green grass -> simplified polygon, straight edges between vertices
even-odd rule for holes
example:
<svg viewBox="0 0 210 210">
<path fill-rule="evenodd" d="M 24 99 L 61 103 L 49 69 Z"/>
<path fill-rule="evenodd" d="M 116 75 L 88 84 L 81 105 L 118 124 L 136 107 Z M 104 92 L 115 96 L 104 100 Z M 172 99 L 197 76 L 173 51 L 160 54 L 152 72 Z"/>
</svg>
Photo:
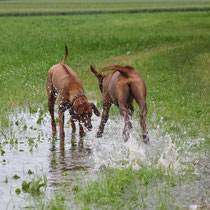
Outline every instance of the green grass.
<svg viewBox="0 0 210 210">
<path fill-rule="evenodd" d="M 97 180 L 93 181 L 89 180 L 82 184 L 76 184 L 71 187 L 65 187 L 62 191 L 54 193 L 56 194 L 46 201 L 41 199 L 36 206 L 37 209 L 67 209 L 71 208 L 76 209 L 144 209 L 149 209 L 155 207 L 158 209 L 166 209 L 169 205 L 173 206 L 175 199 L 170 194 L 173 188 L 179 185 L 180 177 L 175 175 L 172 171 L 168 170 L 167 176 L 161 169 L 156 169 L 152 167 L 144 167 L 140 170 L 133 170 L 131 167 L 123 170 L 115 169 L 106 169 L 106 171 L 100 172 L 99 171 Z"/>
<path fill-rule="evenodd" d="M 119 10 L 142 9 L 155 9 L 178 8 L 205 8 L 210 7 L 210 0 L 204 0 L 200 1 L 196 0 L 187 0 L 183 1 L 177 0 L 170 1 L 164 0 L 132 0 L 134 1 L 122 0 L 109 1 L 103 0 L 89 0 L 85 1 L 83 0 L 79 1 L 71 0 L 62 0 L 64 1 L 53 0 L 55 1 L 49 0 L 42 1 L 38 0 L 25 0 L 21 1 L 0 1 L 0 14 L 10 13 L 15 13 L 28 12 L 26 13 L 35 12 L 46 12 L 44 13 L 52 12 L 56 12 L 79 11 L 96 11 Z"/>
<path fill-rule="evenodd" d="M 168 132 L 186 133 L 195 136 L 201 133 L 208 134 L 209 114 L 209 99 L 208 95 L 209 89 L 209 42 L 210 12 L 198 12 L 196 13 L 173 13 L 139 14 L 128 15 L 124 14 L 113 15 L 67 16 L 21 17 L 16 18 L 10 17 L 1 17 L 0 25 L 1 29 L 0 34 L 0 84 L 1 88 L 0 97 L 0 113 L 2 125 L 8 125 L 7 113 L 16 107 L 29 106 L 31 110 L 43 103 L 46 109 L 47 100 L 45 86 L 47 72 L 53 64 L 61 62 L 64 55 L 64 44 L 69 46 L 69 56 L 67 62 L 76 72 L 82 80 L 87 96 L 91 99 L 100 101 L 101 96 L 96 79 L 89 69 L 89 65 L 93 65 L 97 68 L 116 63 L 123 65 L 131 65 L 138 69 L 147 85 L 148 95 L 147 100 L 149 112 L 148 119 L 153 128 L 159 124 L 163 127 L 167 127 Z M 157 118 L 153 119 L 157 112 Z"/>
<path fill-rule="evenodd" d="M 160 169 L 156 169 L 145 167 L 140 170 L 136 171 L 131 168 L 125 169 L 124 170 L 110 169 L 99 175 L 99 178 L 95 181 L 88 182 L 84 187 L 78 189 L 75 193 L 75 200 L 83 203 L 83 209 L 101 208 L 124 209 L 135 209 L 140 207 L 142 209 L 146 207 L 150 206 L 150 202 L 146 201 L 149 196 L 149 188 L 157 188 L 154 190 L 158 190 L 159 181 L 168 180 L 167 186 L 170 187 L 174 185 L 174 179 L 164 177 L 164 172 Z M 162 193 L 159 194 L 162 196 Z M 157 206 L 157 203 L 154 205 Z"/>
<path fill-rule="evenodd" d="M 47 184 L 47 180 L 46 176 L 42 177 L 35 177 L 37 176 L 33 177 L 31 181 L 27 182 L 28 181 L 23 181 L 22 184 L 22 190 L 27 193 L 34 195 L 42 194 L 41 193 L 40 188 L 45 187 L 46 189 Z"/>
<path fill-rule="evenodd" d="M 144 61 L 141 66 L 149 72 L 154 71 L 153 77 L 153 81 L 148 80 L 147 84 L 150 88 L 149 93 L 152 100 L 148 100 L 150 109 L 158 111 L 158 116 L 157 121 L 161 122 L 159 125 L 163 128 L 169 128 L 164 131 L 176 133 L 182 133 L 186 131 L 187 135 L 195 136 L 201 133 L 208 134 L 209 116 L 209 101 L 208 92 L 210 91 L 209 86 L 209 68 L 208 66 L 209 60 L 206 56 L 210 52 L 206 45 L 210 42 L 206 42 L 201 39 L 197 42 L 186 44 L 165 50 L 155 55 L 151 56 L 151 58 Z M 157 90 L 156 85 L 159 86 Z"/>
</svg>

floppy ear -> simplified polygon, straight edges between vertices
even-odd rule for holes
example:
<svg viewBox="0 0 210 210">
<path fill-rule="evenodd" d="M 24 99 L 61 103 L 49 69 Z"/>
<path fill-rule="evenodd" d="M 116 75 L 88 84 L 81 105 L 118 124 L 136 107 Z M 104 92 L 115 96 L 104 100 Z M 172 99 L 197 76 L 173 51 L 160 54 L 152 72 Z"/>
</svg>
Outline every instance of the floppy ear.
<svg viewBox="0 0 210 210">
<path fill-rule="evenodd" d="M 100 115 L 100 113 L 97 108 L 92 102 L 91 105 L 95 115 L 99 117 Z"/>
</svg>

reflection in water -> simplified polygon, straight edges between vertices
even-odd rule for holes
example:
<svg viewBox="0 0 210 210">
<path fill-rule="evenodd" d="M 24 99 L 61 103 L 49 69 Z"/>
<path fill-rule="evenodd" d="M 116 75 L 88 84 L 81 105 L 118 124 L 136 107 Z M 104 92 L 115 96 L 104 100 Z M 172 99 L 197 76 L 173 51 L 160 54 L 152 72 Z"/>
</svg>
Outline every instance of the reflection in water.
<svg viewBox="0 0 210 210">
<path fill-rule="evenodd" d="M 60 176 L 62 181 L 62 176 L 64 176 L 68 171 L 70 175 L 71 174 L 77 171 L 82 170 L 90 170 L 94 168 L 94 163 L 92 155 L 92 153 L 90 145 L 86 144 L 84 144 L 84 138 L 80 137 L 78 137 L 79 139 L 77 144 L 76 140 L 76 136 L 71 136 L 74 140 L 73 142 L 71 139 L 71 143 L 70 145 L 68 141 L 62 140 L 52 139 L 50 150 L 49 159 L 49 163 L 50 169 L 49 171 L 51 174 L 53 182 L 52 184 L 57 184 L 58 181 L 59 183 L 59 178 Z"/>
</svg>

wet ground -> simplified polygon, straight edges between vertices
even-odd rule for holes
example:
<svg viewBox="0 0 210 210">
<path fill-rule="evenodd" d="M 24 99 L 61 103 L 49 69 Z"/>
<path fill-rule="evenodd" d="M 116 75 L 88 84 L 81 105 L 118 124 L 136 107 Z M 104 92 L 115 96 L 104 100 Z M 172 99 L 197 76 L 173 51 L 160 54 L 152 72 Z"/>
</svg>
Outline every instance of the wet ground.
<svg viewBox="0 0 210 210">
<path fill-rule="evenodd" d="M 23 193 L 18 194 L 14 191 L 19 187 L 21 190 L 21 185 L 24 180 L 28 181 L 34 176 L 46 176 L 48 181 L 46 190 L 46 194 L 50 195 L 54 189 L 62 183 L 66 184 L 75 182 L 75 173 L 79 171 L 88 171 L 86 178 L 95 178 L 95 172 L 100 169 L 106 167 L 120 168 L 132 166 L 134 168 L 139 169 L 144 165 L 152 165 L 166 169 L 169 167 L 177 173 L 182 174 L 188 173 L 189 169 L 192 168 L 192 173 L 195 177 L 195 181 L 192 184 L 186 183 L 174 189 L 173 193 L 177 200 L 176 205 L 181 205 L 186 203 L 194 205 L 201 204 L 205 205 L 210 203 L 209 193 L 210 185 L 209 177 L 210 167 L 210 160 L 208 151 L 202 151 L 200 145 L 204 142 L 204 138 L 188 139 L 184 142 L 178 138 L 174 141 L 169 134 L 161 135 L 159 131 L 155 130 L 150 130 L 150 144 L 146 145 L 142 142 L 140 128 L 137 120 L 133 122 L 133 127 L 129 141 L 124 143 L 122 138 L 123 118 L 109 119 L 106 125 L 103 138 L 97 140 L 95 136 L 100 120 L 95 115 L 93 118 L 93 130 L 81 139 L 78 135 L 72 136 L 70 127 L 67 122 L 69 117 L 66 112 L 65 134 L 66 133 L 65 143 L 52 137 L 50 118 L 49 114 L 39 110 L 35 113 L 30 113 L 29 110 L 13 113 L 10 116 L 10 125 L 9 129 L 0 132 L 1 151 L 0 162 L 0 197 L 1 205 L 0 209 L 19 209 L 28 205 L 27 194 Z"/>
</svg>

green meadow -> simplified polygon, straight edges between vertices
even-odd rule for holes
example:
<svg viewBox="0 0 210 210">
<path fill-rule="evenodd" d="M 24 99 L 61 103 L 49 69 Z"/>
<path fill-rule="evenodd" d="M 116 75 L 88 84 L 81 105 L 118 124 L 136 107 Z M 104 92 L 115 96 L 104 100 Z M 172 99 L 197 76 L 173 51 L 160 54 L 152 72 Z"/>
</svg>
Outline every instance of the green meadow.
<svg viewBox="0 0 210 210">
<path fill-rule="evenodd" d="M 96 79 L 89 69 L 90 64 L 98 68 L 116 63 L 123 65 L 131 65 L 138 69 L 147 85 L 148 93 L 147 99 L 149 112 L 148 119 L 157 113 L 157 121 L 162 116 L 165 123 L 172 122 L 178 122 L 168 129 L 182 132 L 183 125 L 193 135 L 201 132 L 207 134 L 209 114 L 208 105 L 209 99 L 208 95 L 209 89 L 209 33 L 209 12 L 200 12 L 192 13 L 187 13 L 124 14 L 65 16 L 23 17 L 1 17 L 0 25 L 1 29 L 0 33 L 1 59 L 0 67 L 1 75 L 1 98 L 0 102 L 1 108 L 0 114 L 2 125 L 7 124 L 6 113 L 17 106 L 38 106 L 47 103 L 45 85 L 47 71 L 52 65 L 61 62 L 64 55 L 64 44 L 69 47 L 69 56 L 67 62 L 76 72 L 82 80 L 86 93 L 89 98 L 99 101 L 101 97 Z"/>
<path fill-rule="evenodd" d="M 203 8 L 210 8 L 210 0 L 182 0 L 184 1 L 176 0 L 171 1 L 165 0 L 129 0 L 131 1 L 125 0 L 113 0 L 115 1 L 110 0 L 106 1 L 107 0 L 64 0 L 60 1 L 56 0 L 43 0 L 45 1 L 37 0 L 19 0 L 13 1 L 3 0 L 0 1 L 1 5 L 0 10 L 0 15 L 4 14 L 8 14 L 13 15 L 11 14 L 25 13 L 30 14 L 34 12 L 42 13 L 62 12 L 91 11 L 117 11 L 132 10 L 136 10 L 149 9 L 147 10 L 156 9 L 179 9 L 194 8 L 198 9 Z"/>
<path fill-rule="evenodd" d="M 69 50 L 69 56 L 66 63 L 73 69 L 81 79 L 88 99 L 96 101 L 98 108 L 102 112 L 100 93 L 97 80 L 90 70 L 90 64 L 99 69 L 107 65 L 130 65 L 138 69 L 147 87 L 147 101 L 148 111 L 147 120 L 148 130 L 153 129 L 159 130 L 162 135 L 169 133 L 176 144 L 184 144 L 185 138 L 203 138 L 204 142 L 196 150 L 209 152 L 210 84 L 210 12 L 198 12 L 178 12 L 106 14 L 79 15 L 21 16 L 17 17 L 7 16 L 0 17 L 0 122 L 1 134 L 7 135 L 4 130 L 8 129 L 10 124 L 8 115 L 18 109 L 23 111 L 25 107 L 35 111 L 42 106 L 47 113 L 46 77 L 49 68 L 53 65 L 62 61 L 65 51 L 64 46 L 67 45 Z M 76 208 L 87 209 L 141 209 L 148 208 L 147 203 L 149 202 L 158 209 L 174 209 L 174 199 L 171 193 L 187 181 L 192 184 L 195 180 L 189 168 L 186 172 L 186 177 L 175 175 L 173 171 L 169 169 L 166 176 L 162 169 L 157 169 L 152 166 L 137 171 L 131 168 L 122 170 L 116 169 L 107 169 L 98 175 L 98 180 L 88 182 L 85 186 L 75 182 L 71 189 L 67 188 L 53 197 L 39 202 L 35 208 L 46 209 L 68 209 L 66 204 L 74 196 Z M 125 1 L 117 1 L 113 3 L 102 1 L 71 1 L 66 0 L 61 3 L 54 1 L 46 1 L 42 3 L 23 1 L 13 3 L 9 1 L 0 1 L 0 13 L 58 11 L 110 10 L 142 8 L 187 8 L 191 7 L 202 8 L 210 7 L 210 1 L 186 1 L 182 4 L 178 1 L 169 2 L 165 1 L 133 1 L 129 3 Z M 116 107 L 112 107 L 110 118 L 114 119 L 120 113 Z M 148 197 L 150 193 L 157 195 L 157 200 L 149 201 Z M 136 110 L 133 119 L 138 119 L 139 111 L 135 103 Z M 184 142 L 175 142 L 177 136 Z M 207 198 L 209 192 L 205 191 L 203 197 Z M 189 204 L 191 201 L 183 201 L 183 205 Z M 177 209 L 182 208 L 176 205 Z"/>
</svg>

